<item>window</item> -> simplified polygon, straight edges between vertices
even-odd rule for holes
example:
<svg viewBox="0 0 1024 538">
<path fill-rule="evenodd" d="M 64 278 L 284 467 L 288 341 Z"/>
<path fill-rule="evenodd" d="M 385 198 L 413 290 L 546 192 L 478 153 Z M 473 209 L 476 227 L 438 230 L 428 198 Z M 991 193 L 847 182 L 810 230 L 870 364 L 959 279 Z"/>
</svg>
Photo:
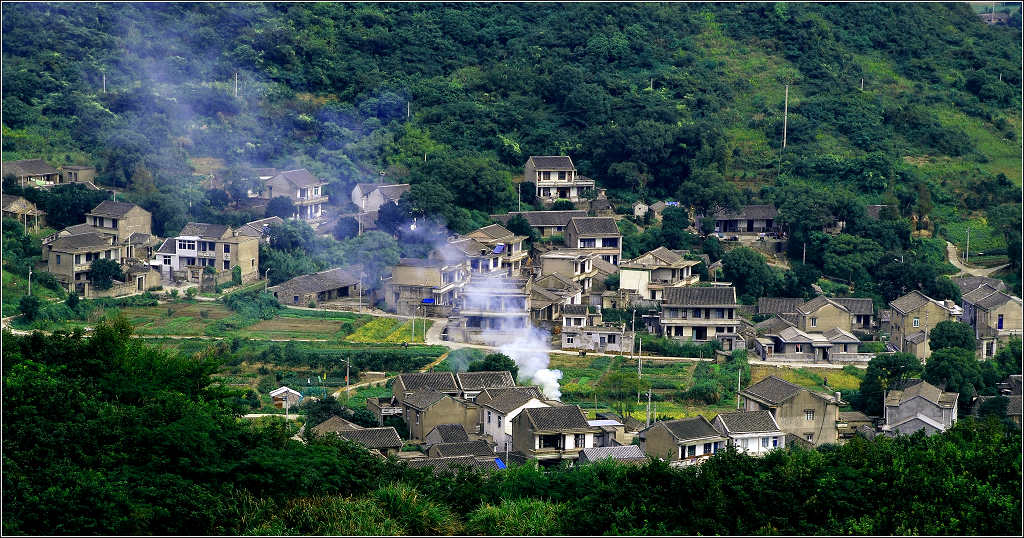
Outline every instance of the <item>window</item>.
<svg viewBox="0 0 1024 538">
<path fill-rule="evenodd" d="M 82 256 L 79 254 L 75 254 L 74 257 L 74 263 L 77 265 L 81 264 L 81 260 Z"/>
<path fill-rule="evenodd" d="M 693 316 L 696 320 L 697 319 L 701 318 L 701 313 L 703 312 L 699 309 L 694 309 L 693 312 Z"/>
<path fill-rule="evenodd" d="M 223 263 L 223 268 L 224 270 L 228 270 L 230 267 L 230 261 L 228 260 L 224 260 Z"/>
<path fill-rule="evenodd" d="M 999 314 L 998 316 L 997 325 L 997 329 L 1003 329 L 1004 314 Z"/>
<path fill-rule="evenodd" d="M 703 448 L 703 454 L 710 454 L 712 451 L 712 443 L 704 443 Z"/>
<path fill-rule="evenodd" d="M 566 338 L 566 342 L 569 344 L 574 344 L 574 337 L 572 336 L 567 336 Z"/>
<path fill-rule="evenodd" d="M 225 253 L 229 253 L 231 252 L 230 248 L 230 244 L 225 243 L 223 246 L 223 252 Z"/>
<path fill-rule="evenodd" d="M 420 422 L 420 413 L 418 410 L 415 414 L 415 424 L 417 424 L 417 426 Z"/>
<path fill-rule="evenodd" d="M 293 302 L 294 304 L 298 304 L 299 300 L 299 296 L 298 295 L 294 295 L 293 298 Z"/>
<path fill-rule="evenodd" d="M 814 436 L 814 434 L 812 433 L 806 433 L 805 435 L 805 439 L 809 442 L 813 442 Z"/>
<path fill-rule="evenodd" d="M 773 436 L 772 439 L 772 447 L 774 448 L 779 446 L 778 443 L 779 438 L 777 436 Z"/>
<path fill-rule="evenodd" d="M 918 328 L 916 327 L 920 327 L 920 322 L 919 318 L 913 318 L 913 327 Z"/>
<path fill-rule="evenodd" d="M 768 448 L 769 444 L 769 439 L 768 437 L 765 437 L 761 438 L 761 444 L 762 448 Z"/>
<path fill-rule="evenodd" d="M 800 352 L 802 352 L 802 344 L 795 344 L 795 351 L 799 353 Z"/>
<path fill-rule="evenodd" d="M 500 428 L 502 427 L 502 418 L 499 414 L 496 418 L 497 420 L 497 427 Z"/>
<path fill-rule="evenodd" d="M 585 448 L 585 434 L 575 434 L 574 439 L 574 446 L 577 448 Z"/>
<path fill-rule="evenodd" d="M 596 239 L 579 239 L 579 248 L 596 248 Z"/>
<path fill-rule="evenodd" d="M 61 256 L 62 255 L 58 254 L 56 256 L 56 264 L 61 264 Z"/>
<path fill-rule="evenodd" d="M 810 320 L 810 326 L 813 327 L 817 327 L 817 318 L 815 317 L 811 317 Z"/>
<path fill-rule="evenodd" d="M 251 267 L 255 267 L 255 258 L 254 258 L 252 259 L 251 260 Z"/>
<path fill-rule="evenodd" d="M 613 334 L 609 334 L 607 337 L 607 342 L 610 344 L 616 344 L 617 342 L 617 336 Z"/>
<path fill-rule="evenodd" d="M 814 409 L 806 409 L 804 410 L 805 416 L 805 420 L 808 421 L 813 421 L 814 419 Z"/>
<path fill-rule="evenodd" d="M 171 256 L 165 256 L 167 255 L 163 256 L 163 264 L 166 265 L 170 265 L 172 264 L 172 260 Z"/>
<path fill-rule="evenodd" d="M 696 445 L 690 445 L 686 447 L 687 451 L 687 457 L 695 457 L 696 455 Z"/>
<path fill-rule="evenodd" d="M 490 424 L 491 422 L 491 415 L 492 415 L 491 411 L 487 411 L 487 423 Z"/>
</svg>

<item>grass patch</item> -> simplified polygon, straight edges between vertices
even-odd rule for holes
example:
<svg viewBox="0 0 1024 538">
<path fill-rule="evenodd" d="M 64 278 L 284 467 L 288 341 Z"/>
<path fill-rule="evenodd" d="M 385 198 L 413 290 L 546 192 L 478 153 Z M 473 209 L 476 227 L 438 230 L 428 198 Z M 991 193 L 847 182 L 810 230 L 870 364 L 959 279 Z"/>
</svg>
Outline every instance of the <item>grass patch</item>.
<svg viewBox="0 0 1024 538">
<path fill-rule="evenodd" d="M 344 339 L 349 342 L 423 343 L 425 333 L 434 322 L 427 320 L 425 324 L 423 319 L 409 320 L 403 321 L 399 319 L 386 317 L 378 317 L 362 325 L 355 331 Z M 415 323 L 415 337 L 413 337 L 413 323 Z"/>
<path fill-rule="evenodd" d="M 20 300 L 28 293 L 28 279 L 3 269 L 2 274 L 2 315 L 5 317 L 18 314 L 17 305 Z M 33 285 L 33 294 L 44 301 L 60 298 L 55 291 L 40 285 Z"/>
<path fill-rule="evenodd" d="M 990 227 L 984 218 L 975 218 L 967 221 L 957 222 L 950 222 L 942 225 L 942 234 L 948 240 L 956 245 L 962 253 L 967 247 L 967 231 L 970 227 L 970 244 L 971 252 L 982 253 L 989 250 L 1002 249 L 1006 248 L 1005 236 Z"/>
</svg>

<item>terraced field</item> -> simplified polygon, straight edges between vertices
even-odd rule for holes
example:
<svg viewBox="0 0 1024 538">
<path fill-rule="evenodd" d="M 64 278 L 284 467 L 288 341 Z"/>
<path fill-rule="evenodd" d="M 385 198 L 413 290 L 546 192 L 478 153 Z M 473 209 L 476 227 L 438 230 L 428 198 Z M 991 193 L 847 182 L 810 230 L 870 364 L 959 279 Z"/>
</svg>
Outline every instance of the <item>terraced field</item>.
<svg viewBox="0 0 1024 538">
<path fill-rule="evenodd" d="M 375 342 L 398 343 L 423 343 L 426 331 L 432 326 L 432 321 L 420 319 L 404 321 L 400 319 L 380 317 L 376 318 L 360 327 L 353 333 L 345 338 L 345 341 L 366 343 Z"/>
</svg>

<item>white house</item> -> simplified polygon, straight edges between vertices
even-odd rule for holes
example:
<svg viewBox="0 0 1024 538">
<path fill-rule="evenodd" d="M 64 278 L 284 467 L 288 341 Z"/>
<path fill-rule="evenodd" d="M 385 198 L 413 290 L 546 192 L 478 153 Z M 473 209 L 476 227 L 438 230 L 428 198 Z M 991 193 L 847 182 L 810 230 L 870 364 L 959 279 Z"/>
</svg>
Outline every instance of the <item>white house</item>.
<svg viewBox="0 0 1024 538">
<path fill-rule="evenodd" d="M 772 414 L 766 410 L 724 413 L 717 415 L 714 421 L 714 426 L 730 439 L 730 444 L 739 450 L 754 455 L 762 455 L 776 448 L 782 448 L 785 444 L 785 436 Z"/>
<path fill-rule="evenodd" d="M 480 405 L 481 413 L 482 433 L 490 438 L 495 444 L 495 451 L 502 454 L 507 450 L 512 450 L 512 420 L 523 410 L 529 408 L 550 407 L 542 399 L 542 395 L 536 387 L 510 387 L 508 388 L 494 388 L 484 389 L 476 398 L 476 403 Z"/>
</svg>

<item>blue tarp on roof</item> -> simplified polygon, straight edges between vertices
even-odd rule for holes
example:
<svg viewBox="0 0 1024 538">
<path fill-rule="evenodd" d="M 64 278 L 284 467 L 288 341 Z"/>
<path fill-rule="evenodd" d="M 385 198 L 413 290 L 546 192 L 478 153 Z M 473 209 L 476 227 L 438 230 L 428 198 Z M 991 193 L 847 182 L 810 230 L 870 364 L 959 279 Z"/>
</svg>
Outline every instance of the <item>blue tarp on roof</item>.
<svg viewBox="0 0 1024 538">
<path fill-rule="evenodd" d="M 495 254 L 499 254 L 503 252 L 505 248 L 505 244 L 499 244 L 494 248 L 493 253 Z"/>
<path fill-rule="evenodd" d="M 424 298 L 423 300 L 422 298 L 422 303 L 429 304 L 434 304 L 434 302 L 435 302 L 433 298 Z"/>
<path fill-rule="evenodd" d="M 506 465 L 504 464 L 500 458 L 495 458 L 495 462 L 498 468 L 501 469 L 505 469 Z"/>
</svg>

